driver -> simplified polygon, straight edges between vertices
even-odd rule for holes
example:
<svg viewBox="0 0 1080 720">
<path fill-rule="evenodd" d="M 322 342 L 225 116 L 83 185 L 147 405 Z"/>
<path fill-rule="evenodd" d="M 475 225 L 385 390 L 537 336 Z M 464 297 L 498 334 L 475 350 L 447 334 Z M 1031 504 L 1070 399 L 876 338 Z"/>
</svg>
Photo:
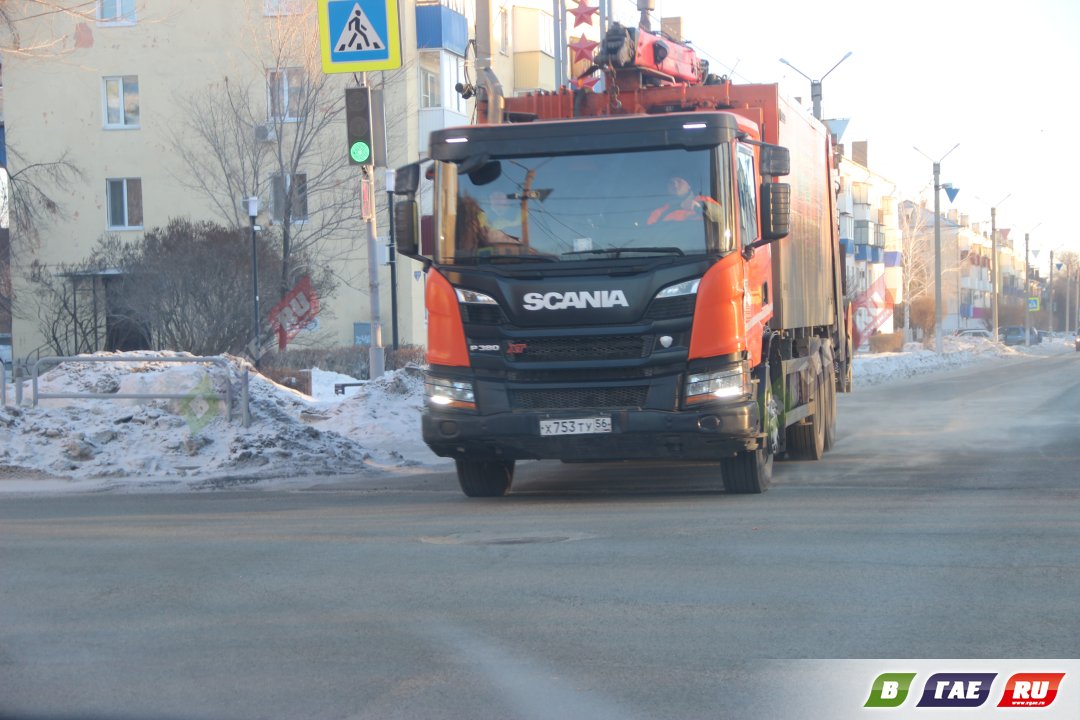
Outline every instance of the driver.
<svg viewBox="0 0 1080 720">
<path fill-rule="evenodd" d="M 705 195 L 694 195 L 689 182 L 681 176 L 672 176 L 667 185 L 668 201 L 650 213 L 646 224 L 651 225 L 661 222 L 678 222 L 702 216 L 716 222 L 720 216 L 720 204 L 712 198 Z"/>
</svg>

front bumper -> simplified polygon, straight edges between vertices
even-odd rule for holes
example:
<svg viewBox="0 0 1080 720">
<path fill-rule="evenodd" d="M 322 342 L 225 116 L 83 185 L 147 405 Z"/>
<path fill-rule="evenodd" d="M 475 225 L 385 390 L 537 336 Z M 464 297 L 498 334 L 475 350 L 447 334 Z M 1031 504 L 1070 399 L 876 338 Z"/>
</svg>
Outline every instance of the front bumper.
<svg viewBox="0 0 1080 720">
<path fill-rule="evenodd" d="M 730 456 L 740 451 L 756 449 L 762 441 L 757 401 L 750 400 L 696 408 L 692 411 L 667 411 L 628 409 L 609 411 L 508 412 L 482 416 L 453 412 L 426 411 L 422 418 L 423 439 L 437 455 L 455 458 L 501 457 L 507 459 L 615 460 L 630 459 L 658 459 L 713 460 Z M 540 421 L 602 416 L 611 416 L 612 432 L 580 435 L 540 436 Z"/>
</svg>

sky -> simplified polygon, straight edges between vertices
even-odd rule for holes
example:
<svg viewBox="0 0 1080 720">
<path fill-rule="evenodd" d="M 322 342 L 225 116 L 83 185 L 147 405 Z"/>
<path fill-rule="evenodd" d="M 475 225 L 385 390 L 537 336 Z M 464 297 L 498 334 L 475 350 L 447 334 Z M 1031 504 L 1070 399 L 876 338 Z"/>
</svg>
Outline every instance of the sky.
<svg viewBox="0 0 1080 720">
<path fill-rule="evenodd" d="M 810 81 L 779 61 L 782 57 L 811 78 L 822 79 L 823 117 L 851 119 L 841 142 L 867 141 L 869 169 L 896 183 L 903 198 L 925 197 L 932 207 L 933 161 L 941 159 L 941 181 L 960 189 L 954 205 L 941 192 L 942 211 L 954 207 L 988 226 L 992 207 L 997 207 L 998 227 L 1010 228 L 1013 239 L 1030 233 L 1033 265 L 1047 269 L 1050 249 L 1080 250 L 1073 176 L 1080 154 L 1075 127 L 1080 107 L 1072 73 L 1080 69 L 1080 3 L 1075 0 L 908 0 L 904 3 L 846 0 L 814 3 L 788 0 L 751 4 L 705 0 L 657 0 L 656 17 L 682 16 L 685 36 L 709 59 L 712 72 L 729 75 L 737 82 L 780 83 L 783 92 L 810 104 Z M 611 0 L 616 20 L 637 23 L 636 0 Z M 849 50 L 853 54 L 830 71 Z"/>
<path fill-rule="evenodd" d="M 420 419 L 424 401 L 422 376 L 416 369 L 396 370 L 337 396 L 333 384 L 355 379 L 313 368 L 311 396 L 280 386 L 260 375 L 251 375 L 251 424 L 245 428 L 237 418 L 229 419 L 208 389 L 223 386 L 226 371 L 194 364 L 141 361 L 130 363 L 65 363 L 42 376 L 38 386 L 43 393 L 136 392 L 193 393 L 193 400 L 111 400 L 42 398 L 38 407 L 14 408 L 14 386 L 7 385 L 7 405 L 0 408 L 0 492 L 52 493 L 70 491 L 184 492 L 237 488 L 298 489 L 322 483 L 339 474 L 389 486 L 404 476 L 438 471 L 453 472 L 453 462 L 434 455 L 421 438 Z M 854 376 L 857 388 L 898 381 L 926 373 L 1030 355 L 1073 354 L 1072 337 L 1060 338 L 1030 347 L 1005 347 L 983 339 L 947 337 L 942 356 L 911 343 L 900 353 L 860 354 L 855 359 Z M 228 376 L 237 384 L 245 362 L 231 357 Z"/>
</svg>

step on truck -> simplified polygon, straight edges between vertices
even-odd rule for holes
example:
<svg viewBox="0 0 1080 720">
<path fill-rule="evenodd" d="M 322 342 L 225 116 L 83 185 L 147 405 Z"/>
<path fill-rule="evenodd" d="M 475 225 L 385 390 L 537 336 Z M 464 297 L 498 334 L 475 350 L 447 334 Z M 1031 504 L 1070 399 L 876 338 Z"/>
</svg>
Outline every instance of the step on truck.
<svg viewBox="0 0 1080 720">
<path fill-rule="evenodd" d="M 428 335 L 423 438 L 436 454 L 455 459 L 460 488 L 470 497 L 501 496 L 510 489 L 516 460 L 609 461 L 647 459 L 714 461 L 727 493 L 761 493 L 770 485 L 774 457 L 816 460 L 835 442 L 836 392 L 850 389 L 850 346 L 846 329 L 830 135 L 823 125 L 768 84 L 738 84 L 712 74 L 688 46 L 644 29 L 612 25 L 591 70 L 603 76 L 605 92 L 569 89 L 504 99 L 494 79 L 478 90 L 478 125 L 437 130 L 430 137 L 430 159 L 396 171 L 395 233 L 399 252 L 425 264 Z M 421 218 L 422 177 L 431 181 L 430 217 Z M 430 228 L 428 248 L 422 244 L 421 225 Z"/>
</svg>

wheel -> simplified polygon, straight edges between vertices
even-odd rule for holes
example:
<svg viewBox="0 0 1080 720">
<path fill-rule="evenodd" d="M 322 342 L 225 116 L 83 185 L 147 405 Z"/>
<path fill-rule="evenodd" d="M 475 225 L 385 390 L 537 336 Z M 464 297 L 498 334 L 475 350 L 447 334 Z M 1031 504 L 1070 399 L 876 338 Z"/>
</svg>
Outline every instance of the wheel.
<svg viewBox="0 0 1080 720">
<path fill-rule="evenodd" d="M 788 428 L 787 446 L 790 457 L 794 459 L 811 460 L 820 460 L 824 453 L 826 416 L 824 384 L 824 378 L 822 374 L 814 376 L 814 397 L 816 401 L 816 412 L 808 418 L 805 423 L 794 425 Z"/>
<path fill-rule="evenodd" d="M 476 460 L 456 459 L 456 466 L 457 474 L 460 486 L 464 494 L 469 497 L 501 497 L 507 493 L 511 485 L 514 468 L 514 461 L 496 460 Z"/>
<path fill-rule="evenodd" d="M 765 491 L 771 482 L 772 471 L 779 426 L 777 405 L 774 400 L 769 376 L 768 363 L 763 363 L 755 374 L 759 379 L 759 412 L 766 437 L 762 446 L 752 451 L 741 451 L 735 457 L 725 458 L 721 461 L 721 472 L 725 491 L 731 494 L 759 494 Z"/>
<path fill-rule="evenodd" d="M 853 350 L 850 335 L 847 340 L 846 349 L 847 347 L 846 357 L 841 366 L 840 379 L 841 384 L 839 388 L 841 392 L 848 393 L 852 392 L 853 384 Z"/>
</svg>

